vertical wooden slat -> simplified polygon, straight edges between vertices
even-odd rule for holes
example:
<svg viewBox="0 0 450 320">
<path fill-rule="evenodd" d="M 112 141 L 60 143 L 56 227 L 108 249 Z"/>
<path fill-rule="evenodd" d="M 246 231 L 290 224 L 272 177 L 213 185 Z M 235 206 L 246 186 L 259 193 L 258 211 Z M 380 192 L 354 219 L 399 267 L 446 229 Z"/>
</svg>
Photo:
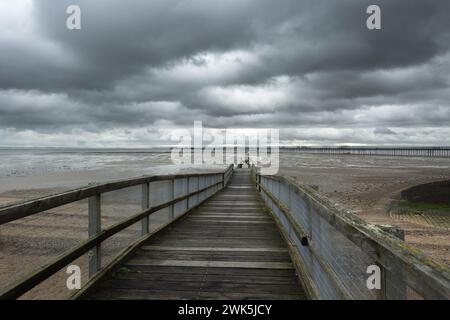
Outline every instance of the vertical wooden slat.
<svg viewBox="0 0 450 320">
<path fill-rule="evenodd" d="M 89 217 L 88 226 L 88 233 L 89 237 L 94 236 L 101 231 L 101 196 L 99 193 L 98 195 L 90 197 L 88 201 L 88 213 Z M 101 244 L 100 244 L 90 250 L 89 255 L 89 277 L 92 277 L 101 267 Z"/>
<path fill-rule="evenodd" d="M 382 264 L 377 263 L 377 265 L 380 269 L 381 273 L 380 278 L 381 276 L 380 283 L 381 287 L 379 291 L 378 289 L 376 292 L 376 299 L 379 300 L 387 300 L 387 294 L 386 275 L 386 271 Z"/>
<path fill-rule="evenodd" d="M 200 177 L 195 178 L 197 179 L 197 187 L 196 191 L 200 190 Z M 200 194 L 197 194 L 197 202 L 196 204 L 200 203 Z"/>
<path fill-rule="evenodd" d="M 149 183 L 145 183 L 141 185 L 143 186 L 142 187 L 141 206 L 143 210 L 149 208 L 149 187 L 150 187 Z M 149 218 L 148 216 L 141 220 L 142 226 L 141 232 L 143 236 L 149 233 Z"/>
</svg>

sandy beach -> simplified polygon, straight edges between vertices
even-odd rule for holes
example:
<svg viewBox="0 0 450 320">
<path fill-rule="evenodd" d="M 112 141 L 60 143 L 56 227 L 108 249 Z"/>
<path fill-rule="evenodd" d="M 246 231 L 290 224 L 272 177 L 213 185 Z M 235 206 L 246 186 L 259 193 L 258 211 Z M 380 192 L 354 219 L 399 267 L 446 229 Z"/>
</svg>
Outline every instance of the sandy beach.
<svg viewBox="0 0 450 320">
<path fill-rule="evenodd" d="M 431 226 L 423 223 L 393 218 L 387 214 L 385 209 L 393 193 L 413 185 L 439 180 L 450 180 L 450 159 L 397 158 L 376 156 L 372 157 L 315 155 L 281 153 L 279 174 L 295 177 L 299 183 L 318 187 L 320 193 L 332 200 L 337 205 L 350 210 L 370 223 L 395 225 L 405 230 L 407 242 L 420 249 L 437 261 L 450 265 L 450 233 L 448 229 Z M 80 201 L 0 226 L 0 284 L 4 285 L 19 278 L 54 257 L 87 238 L 87 201 Z M 93 182 L 101 182 L 155 173 L 171 173 L 200 170 L 200 168 L 189 169 L 171 166 L 168 162 L 168 156 L 157 155 L 158 161 L 151 162 L 151 158 L 123 158 L 119 161 L 113 161 L 83 170 L 52 170 L 46 173 L 0 177 L 1 190 L 0 195 L 0 204 L 7 204 L 59 192 Z M 102 225 L 107 226 L 138 211 L 140 207 L 139 190 L 130 188 L 107 195 L 102 204 Z M 61 271 L 25 295 L 24 299 L 56 299 L 68 297 L 71 293 L 65 286 L 66 277 L 65 270 Z M 139 224 L 122 232 L 104 243 L 102 250 L 104 263 L 139 236 Z M 168 220 L 167 212 L 161 212 L 153 217 L 151 221 L 152 229 Z M 87 257 L 85 256 L 74 262 L 82 268 L 83 284 L 87 282 Z"/>
</svg>

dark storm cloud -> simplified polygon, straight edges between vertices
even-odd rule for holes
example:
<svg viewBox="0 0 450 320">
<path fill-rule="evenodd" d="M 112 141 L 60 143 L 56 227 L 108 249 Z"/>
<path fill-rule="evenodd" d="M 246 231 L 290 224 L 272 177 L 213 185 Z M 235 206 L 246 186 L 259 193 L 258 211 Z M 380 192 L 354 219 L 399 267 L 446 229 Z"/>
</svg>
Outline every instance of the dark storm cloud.
<svg viewBox="0 0 450 320">
<path fill-rule="evenodd" d="M 387 127 L 449 127 L 450 77 L 450 2 L 445 0 L 345 0 L 337 1 L 315 0 L 244 0 L 240 1 L 206 0 L 96 0 L 35 0 L 28 8 L 28 20 L 0 33 L 0 128 L 16 131 L 61 132 L 76 128 L 98 133 L 115 128 L 127 129 L 163 126 L 190 126 L 194 120 L 203 120 L 206 127 L 299 127 L 370 128 L 369 135 L 388 137 Z M 82 8 L 82 31 L 70 31 L 65 28 L 66 7 L 76 3 Z M 366 27 L 366 7 L 371 4 L 379 4 L 382 10 L 382 31 L 369 31 Z M 13 14 L 11 7 L 5 7 L 0 18 Z"/>
<path fill-rule="evenodd" d="M 36 1 L 36 15 L 39 27 L 45 35 L 76 55 L 79 59 L 74 71 L 88 87 L 102 88 L 136 73 L 140 73 L 146 67 L 160 66 L 177 59 L 190 56 L 198 52 L 208 50 L 225 50 L 242 45 L 252 40 L 252 29 L 247 16 L 257 2 L 241 1 L 232 1 L 226 4 L 221 1 L 176 1 L 158 0 L 154 1 L 138 0 L 126 2 L 118 0 L 104 0 L 96 1 L 82 0 L 75 2 L 82 8 L 83 20 L 83 30 L 79 32 L 72 32 L 64 28 L 66 17 L 65 8 L 74 1 Z M 86 79 L 89 74 L 92 78 Z"/>
</svg>

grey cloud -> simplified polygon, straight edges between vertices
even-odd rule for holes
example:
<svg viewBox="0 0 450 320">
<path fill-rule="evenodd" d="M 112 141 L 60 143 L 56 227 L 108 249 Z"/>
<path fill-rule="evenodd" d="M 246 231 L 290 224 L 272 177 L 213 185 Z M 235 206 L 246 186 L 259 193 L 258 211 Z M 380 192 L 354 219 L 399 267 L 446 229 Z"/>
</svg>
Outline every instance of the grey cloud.
<svg viewBox="0 0 450 320">
<path fill-rule="evenodd" d="M 386 140 L 388 127 L 448 127 L 450 123 L 450 36 L 450 1 L 394 0 L 345 0 L 337 1 L 315 0 L 250 0 L 246 1 L 200 0 L 134 0 L 130 1 L 110 0 L 34 0 L 31 14 L 32 30 L 15 38 L 0 36 L 0 129 L 62 133 L 78 128 L 98 134 L 114 128 L 130 129 L 147 128 L 163 124 L 169 126 L 191 126 L 194 120 L 203 120 L 206 127 L 298 127 L 371 128 L 366 133 Z M 76 3 L 82 7 L 82 31 L 70 31 L 65 28 L 66 6 Z M 369 4 L 379 4 L 382 9 L 382 31 L 370 31 L 365 28 L 366 9 Z M 349 139 L 345 134 L 336 139 Z"/>
<path fill-rule="evenodd" d="M 396 135 L 396 133 L 392 130 L 388 128 L 375 128 L 374 130 L 374 134 L 385 135 Z"/>
</svg>

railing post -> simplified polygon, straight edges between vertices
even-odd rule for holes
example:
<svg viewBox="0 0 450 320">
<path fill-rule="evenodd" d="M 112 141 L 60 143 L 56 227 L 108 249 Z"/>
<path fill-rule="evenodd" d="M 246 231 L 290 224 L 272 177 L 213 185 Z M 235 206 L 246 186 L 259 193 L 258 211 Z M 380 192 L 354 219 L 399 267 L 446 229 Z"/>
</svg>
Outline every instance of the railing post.
<svg viewBox="0 0 450 320">
<path fill-rule="evenodd" d="M 101 231 L 101 195 L 100 194 L 93 196 L 88 199 L 88 236 L 90 237 L 94 236 Z M 89 277 L 91 277 L 99 271 L 101 267 L 101 243 L 90 250 L 88 254 L 89 258 Z"/>
<path fill-rule="evenodd" d="M 222 173 L 222 187 L 225 187 L 225 173 L 226 172 Z"/>
<path fill-rule="evenodd" d="M 385 300 L 387 299 L 392 300 L 407 300 L 407 289 L 405 273 L 403 266 L 399 264 L 392 262 L 390 266 L 390 270 L 386 269 L 382 264 L 377 264 L 380 268 L 381 272 L 381 289 L 378 296 L 378 299 Z M 405 235 L 404 230 L 395 227 L 390 225 L 377 225 L 380 229 L 386 232 L 403 241 L 405 240 Z"/>
<path fill-rule="evenodd" d="M 149 187 L 150 187 L 149 183 L 145 183 L 143 184 L 142 185 L 142 189 L 141 206 L 143 210 L 149 208 Z M 145 235 L 149 233 L 149 216 L 146 216 L 146 217 L 142 219 L 142 230 L 141 235 Z"/>
<path fill-rule="evenodd" d="M 174 190 L 175 186 L 175 180 L 173 179 L 171 180 L 170 193 L 170 200 L 173 200 L 174 198 L 174 194 L 175 194 Z M 172 204 L 169 209 L 170 211 L 169 215 L 170 220 L 173 220 L 174 218 L 174 204 Z"/>
</svg>

